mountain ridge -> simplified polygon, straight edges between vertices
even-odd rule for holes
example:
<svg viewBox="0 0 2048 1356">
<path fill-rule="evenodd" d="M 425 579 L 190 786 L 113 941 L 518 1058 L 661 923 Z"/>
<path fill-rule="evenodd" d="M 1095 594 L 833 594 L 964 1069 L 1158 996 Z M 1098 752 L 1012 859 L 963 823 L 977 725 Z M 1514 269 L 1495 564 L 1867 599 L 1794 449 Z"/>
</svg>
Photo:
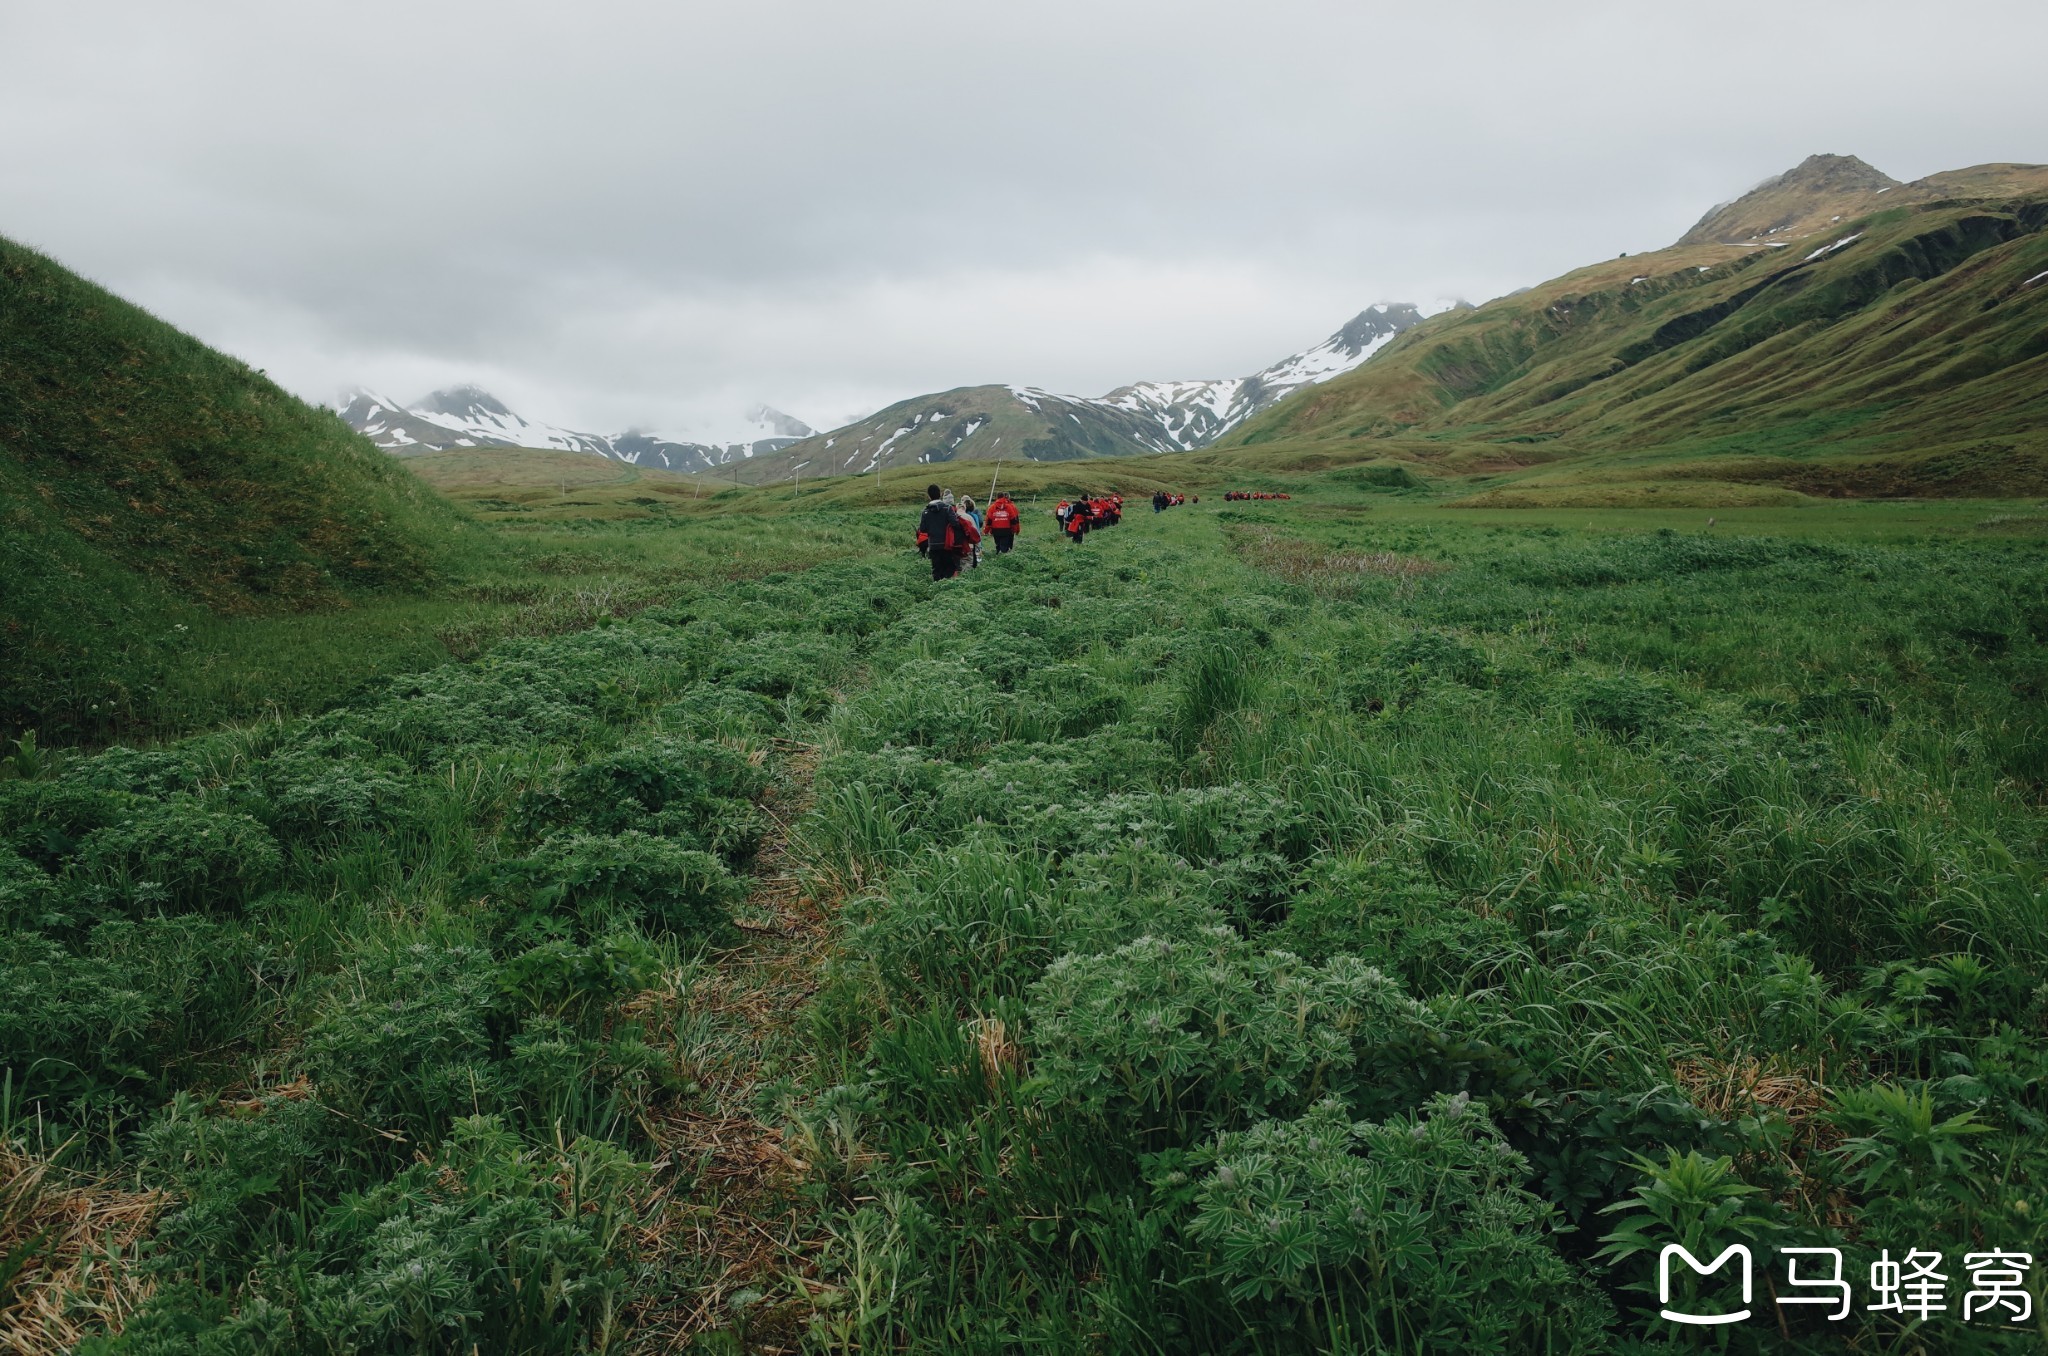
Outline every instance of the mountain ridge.
<svg viewBox="0 0 2048 1356">
<path fill-rule="evenodd" d="M 1775 233 L 1774 243 L 1688 239 L 1663 250 L 1596 263 L 1472 310 L 1414 327 L 1360 368 L 1275 405 L 1222 441 L 1226 447 L 1347 445 L 1434 464 L 1446 473 L 1502 473 L 1532 484 L 1544 477 L 1594 476 L 1593 465 L 1633 466 L 1627 474 L 1667 474 L 1673 458 L 1700 458 L 1684 474 L 1802 486 L 1801 493 L 2038 493 L 2048 489 L 2048 166 L 1976 166 L 1883 190 L 1849 166 L 1811 160 L 1702 218 Z M 1829 201 L 1812 186 L 1830 174 L 1846 196 Z M 1816 467 L 1816 460 L 1854 455 L 1859 469 Z M 1833 211 L 1859 198 L 1877 206 L 1860 214 Z M 1813 199 L 1786 217 L 1787 191 Z M 1981 196 L 1956 196 L 1957 186 L 1997 190 Z"/>
<path fill-rule="evenodd" d="M 964 387 L 907 398 L 861 420 L 792 444 L 746 469 L 755 481 L 811 475 L 858 475 L 901 465 L 1018 458 L 1044 462 L 1176 452 L 1205 447 L 1288 394 L 1357 367 L 1407 329 L 1462 303 L 1445 303 L 1427 310 L 1409 303 L 1379 302 L 1364 309 L 1325 340 L 1246 377 L 1129 383 L 1097 398 L 1066 395 L 1031 387 L 997 384 Z"/>
<path fill-rule="evenodd" d="M 401 456 L 466 447 L 513 447 L 586 453 L 636 465 L 680 472 L 702 472 L 773 453 L 814 432 L 804 422 L 762 403 L 748 408 L 738 436 L 694 438 L 635 427 L 614 435 L 586 433 L 527 420 L 480 386 L 468 382 L 436 390 L 407 405 L 364 387 L 343 393 L 337 411 L 347 424 L 387 451 Z"/>
<path fill-rule="evenodd" d="M 1673 244 L 1677 246 L 1712 244 L 1781 247 L 1847 219 L 1890 207 L 1925 204 L 1954 197 L 1990 197 L 2048 190 L 2048 166 L 2013 163 L 1993 163 L 1942 172 L 1909 182 L 1895 179 L 1856 157 L 1825 153 L 1812 155 L 1785 172 L 1766 179 L 1739 197 L 1715 206 Z"/>
</svg>

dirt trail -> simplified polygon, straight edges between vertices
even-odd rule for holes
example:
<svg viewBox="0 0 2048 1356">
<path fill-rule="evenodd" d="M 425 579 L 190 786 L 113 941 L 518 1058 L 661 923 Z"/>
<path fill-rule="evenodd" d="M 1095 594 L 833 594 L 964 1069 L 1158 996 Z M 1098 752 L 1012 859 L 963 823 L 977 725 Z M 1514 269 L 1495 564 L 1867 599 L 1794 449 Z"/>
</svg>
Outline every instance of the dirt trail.
<svg viewBox="0 0 2048 1356">
<path fill-rule="evenodd" d="M 805 1056 L 799 1030 L 804 1003 L 817 988 L 837 900 L 808 895 L 796 874 L 792 828 L 808 806 L 817 746 L 777 739 L 780 773 L 762 805 L 772 822 L 757 858 L 753 889 L 735 915 L 745 941 L 692 975 L 680 999 L 675 1054 L 695 1092 L 656 1108 L 648 1122 L 661 1153 L 639 1240 L 640 1258 L 657 1269 L 652 1297 L 629 1316 L 628 1350 L 649 1353 L 682 1351 L 709 1334 L 720 1334 L 717 1350 L 770 1353 L 798 1351 L 815 1296 L 828 1288 L 815 1278 L 822 1231 L 795 1189 L 809 1166 L 785 1145 L 783 1130 L 761 1119 L 760 1092 L 770 1082 L 799 1079 Z"/>
</svg>

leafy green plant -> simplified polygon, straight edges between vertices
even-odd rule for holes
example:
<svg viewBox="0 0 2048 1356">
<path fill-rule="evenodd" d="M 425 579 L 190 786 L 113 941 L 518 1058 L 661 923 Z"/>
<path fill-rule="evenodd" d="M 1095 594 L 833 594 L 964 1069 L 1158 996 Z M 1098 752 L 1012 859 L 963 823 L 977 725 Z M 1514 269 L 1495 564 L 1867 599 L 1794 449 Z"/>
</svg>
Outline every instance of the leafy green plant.
<svg viewBox="0 0 2048 1356">
<path fill-rule="evenodd" d="M 1993 1132 L 1993 1127 L 1977 1122 L 1975 1110 L 1965 1110 L 1944 1118 L 1937 1112 L 1932 1089 L 1924 1085 L 1916 1089 L 1888 1082 L 1839 1090 L 1827 1119 L 1848 1136 L 1833 1151 L 1847 1169 L 1850 1183 L 1864 1194 L 1882 1196 L 1945 1195 L 1963 1191 L 1980 1154 L 1972 1145 L 1973 1138 Z"/>
<path fill-rule="evenodd" d="M 1572 684 L 1571 706 L 1576 717 L 1599 730 L 1627 738 L 1655 735 L 1682 709 L 1674 694 L 1664 685 L 1625 673 L 1604 677 L 1579 674 Z"/>
<path fill-rule="evenodd" d="M 1284 952 L 1256 950 L 1228 928 L 1211 928 L 1186 939 L 1143 937 L 1105 955 L 1065 957 L 1051 965 L 1029 994 L 1040 1098 L 1107 1119 L 1128 1134 L 1156 1124 L 1176 1132 L 1235 1124 L 1274 1111 L 1300 1107 L 1322 1096 L 1331 1077 L 1357 1061 L 1359 1047 L 1390 1039 L 1415 1020 L 1414 1005 L 1386 975 L 1346 956 L 1314 968 Z"/>
<path fill-rule="evenodd" d="M 645 941 L 632 934 L 616 934 L 583 945 L 563 938 L 544 942 L 503 961 L 499 976 L 500 986 L 519 1008 L 563 1020 L 576 1029 L 589 1031 L 597 1021 L 606 1005 L 626 995 L 649 987 L 661 973 L 661 955 Z"/>
<path fill-rule="evenodd" d="M 94 831 L 79 844 L 77 859 L 80 871 L 122 907 L 138 913 L 160 909 L 236 912 L 279 876 L 284 854 L 267 830 L 250 816 L 215 810 L 182 795 L 155 806 L 136 806 L 122 821 Z"/>
<path fill-rule="evenodd" d="M 1192 1213 L 1185 1232 L 1199 1254 L 1204 1279 L 1224 1287 L 1232 1299 L 1274 1316 L 1276 1301 L 1291 1300 L 1316 1310 L 1315 1329 L 1342 1333 L 1357 1347 L 1449 1354 L 1483 1350 L 1594 1349 L 1612 1315 L 1603 1300 L 1559 1255 L 1550 1236 L 1556 1226 L 1551 1208 L 1521 1185 L 1528 1164 L 1506 1144 L 1481 1107 L 1460 1096 L 1440 1096 L 1414 1115 L 1353 1124 L 1340 1103 L 1324 1100 L 1295 1121 L 1269 1121 L 1223 1136 L 1165 1175 L 1191 1174 Z"/>
<path fill-rule="evenodd" d="M 1760 1197 L 1761 1190 L 1738 1177 L 1731 1157 L 1709 1158 L 1694 1150 L 1681 1154 L 1674 1150 L 1660 1163 L 1644 1157 L 1636 1163 L 1643 1179 L 1633 1193 L 1600 1212 L 1620 1216 L 1597 1256 L 1613 1267 L 1646 1256 L 1657 1256 L 1668 1244 L 1682 1247 L 1706 1264 L 1730 1245 L 1739 1243 L 1756 1247 L 1781 1231 L 1783 1223 Z M 1674 1306 L 1700 1313 L 1700 1276 L 1685 1268 L 1675 1268 Z M 1625 1283 L 1622 1288 L 1654 1295 L 1659 1291 L 1654 1268 L 1647 1268 L 1638 1278 Z"/>
<path fill-rule="evenodd" d="M 750 802 L 765 790 L 767 778 L 759 767 L 742 754 L 721 745 L 694 740 L 667 738 L 630 746 L 576 765 L 555 786 L 523 795 L 513 815 L 523 835 L 537 838 L 550 830 L 567 828 L 601 836 L 635 830 L 682 840 L 714 851 L 732 861 L 748 857 L 764 826 Z"/>
<path fill-rule="evenodd" d="M 363 737 L 340 731 L 311 735 L 265 757 L 247 784 L 260 803 L 259 815 L 286 840 L 317 840 L 394 827 L 416 812 L 421 794 L 403 760 L 379 752 Z"/>
<path fill-rule="evenodd" d="M 559 834 L 544 840 L 531 854 L 499 864 L 477 882 L 481 889 L 503 897 L 513 906 L 503 924 L 508 935 L 537 939 L 552 936 L 597 937 L 623 926 L 641 926 L 694 942 L 718 937 L 729 925 L 729 909 L 744 895 L 744 886 L 711 854 L 634 829 L 617 835 Z"/>
<path fill-rule="evenodd" d="M 247 1035 L 269 1008 L 267 996 L 292 983 L 293 966 L 236 922 L 185 915 L 102 922 L 72 945 L 26 930 L 0 934 L 0 1063 L 13 1072 L 19 1104 L 56 1123 L 103 1132 L 127 1126 L 205 1064 L 203 1052 L 222 1051 Z"/>
<path fill-rule="evenodd" d="M 307 1030 L 305 1060 L 323 1099 L 370 1132 L 398 1136 L 391 1144 L 431 1142 L 456 1117 L 498 1107 L 502 1091 L 492 1065 L 500 1047 L 495 1015 L 500 993 L 498 965 L 481 947 L 416 942 L 364 955 L 332 985 Z"/>
</svg>

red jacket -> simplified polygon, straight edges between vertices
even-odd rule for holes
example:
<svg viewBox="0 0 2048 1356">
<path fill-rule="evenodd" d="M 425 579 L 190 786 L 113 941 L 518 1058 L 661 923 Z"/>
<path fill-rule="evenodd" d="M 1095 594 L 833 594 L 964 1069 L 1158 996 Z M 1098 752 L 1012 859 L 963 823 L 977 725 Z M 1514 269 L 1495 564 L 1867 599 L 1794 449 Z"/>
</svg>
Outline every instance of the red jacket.
<svg viewBox="0 0 2048 1356">
<path fill-rule="evenodd" d="M 986 522 L 988 529 L 996 531 L 1015 531 L 1020 525 L 1020 515 L 1014 503 L 1006 497 L 1001 497 L 991 504 L 987 512 Z"/>
</svg>

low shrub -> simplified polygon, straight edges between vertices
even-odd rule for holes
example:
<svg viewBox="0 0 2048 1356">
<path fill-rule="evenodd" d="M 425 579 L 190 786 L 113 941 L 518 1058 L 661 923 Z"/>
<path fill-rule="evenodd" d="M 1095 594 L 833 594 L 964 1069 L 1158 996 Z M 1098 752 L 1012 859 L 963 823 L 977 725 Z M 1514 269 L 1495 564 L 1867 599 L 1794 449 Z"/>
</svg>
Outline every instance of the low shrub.
<svg viewBox="0 0 2048 1356">
<path fill-rule="evenodd" d="M 170 1066 L 240 1037 L 252 1018 L 258 983 L 280 979 L 238 928 L 212 919 L 191 916 L 101 924 L 78 953 L 49 938 L 30 933 L 0 934 L 0 1065 L 15 1071 L 16 1095 L 74 1120 L 90 1106 L 125 1115 L 163 1095 Z"/>
<path fill-rule="evenodd" d="M 317 842 L 393 827 L 415 813 L 419 796 L 409 768 L 397 757 L 379 753 L 366 738 L 332 730 L 306 737 L 265 757 L 242 786 L 253 796 L 258 815 L 278 834 L 291 841 Z"/>
<path fill-rule="evenodd" d="M 1128 704 L 1123 689 L 1107 680 L 1085 665 L 1068 663 L 1056 663 L 1032 672 L 1022 686 L 1050 707 L 1060 735 L 1069 738 L 1083 735 L 1123 718 Z"/>
<path fill-rule="evenodd" d="M 131 809 L 133 797 L 82 783 L 8 780 L 0 782 L 0 845 L 46 870 L 55 872 L 77 852 L 80 842 L 95 830 L 118 823 Z"/>
<path fill-rule="evenodd" d="M 568 833 L 548 837 L 529 855 L 502 863 L 483 874 L 474 887 L 503 901 L 497 927 L 508 937 L 531 940 L 559 937 L 590 939 L 623 928 L 645 928 L 693 942 L 720 937 L 729 927 L 729 910 L 746 891 L 717 856 L 633 829 L 616 835 Z"/>
<path fill-rule="evenodd" d="M 1266 940 L 1317 963 L 1339 954 L 1354 955 L 1400 976 L 1416 992 L 1425 994 L 1458 985 L 1471 969 L 1514 949 L 1521 935 L 1509 920 L 1480 914 L 1445 890 L 1418 868 L 1392 860 L 1351 857 L 1319 864 L 1304 889 L 1289 900 L 1285 919 Z"/>
<path fill-rule="evenodd" d="M 1657 736 L 1684 707 L 1675 694 L 1665 685 L 1624 673 L 1611 676 L 1575 675 L 1567 683 L 1567 701 L 1578 721 L 1604 732 L 1626 738 Z"/>
<path fill-rule="evenodd" d="M 605 1007 L 620 997 L 648 988 L 661 974 L 661 957 L 646 941 L 632 934 L 619 934 L 580 944 L 564 939 L 543 942 L 506 960 L 501 966 L 498 983 L 516 1008 L 566 1021 L 578 1030 L 591 1030 Z"/>
<path fill-rule="evenodd" d="M 767 775 L 744 755 L 722 745 L 682 738 L 663 738 L 630 746 L 573 766 L 555 785 L 526 793 L 515 808 L 512 820 L 521 836 L 532 839 L 563 828 L 603 836 L 638 830 L 709 850 L 735 862 L 751 855 L 766 822 L 751 801 L 766 788 Z"/>
<path fill-rule="evenodd" d="M 118 1340 L 97 1339 L 84 1350 L 96 1356 L 163 1356 L 193 1352 L 352 1352 L 375 1356 L 484 1351 L 569 1352 L 611 1346 L 630 1281 L 627 1246 L 631 1194 L 642 1173 L 626 1153 L 583 1137 L 564 1147 L 531 1148 L 493 1117 L 474 1116 L 458 1121 L 441 1148 L 370 1190 L 346 1196 L 303 1237 L 281 1239 L 256 1266 L 257 1294 L 233 1307 L 196 1285 L 166 1287 L 128 1325 Z M 310 1104 L 273 1103 L 256 1124 L 231 1125 L 231 1147 L 187 1122 L 151 1145 L 159 1164 L 171 1152 L 187 1160 L 173 1176 L 194 1200 L 216 1205 L 275 1197 L 305 1145 L 293 1135 L 322 1113 Z M 226 1233 L 226 1219 L 198 1220 L 188 1206 L 169 1218 L 166 1227 L 178 1244 L 199 1232 Z M 257 1171 L 259 1144 L 274 1165 L 270 1171 L 233 1181 L 236 1171 Z"/>
<path fill-rule="evenodd" d="M 12 933 L 61 930 L 72 923 L 74 902 L 62 884 L 43 869 L 8 847 L 0 846 L 0 932 Z"/>
<path fill-rule="evenodd" d="M 1414 1024 L 1417 1008 L 1387 975 L 1345 956 L 1316 968 L 1285 952 L 1255 949 L 1228 928 L 1213 928 L 1186 939 L 1144 937 L 1101 956 L 1067 956 L 1054 963 L 1030 990 L 1029 1008 L 1039 1096 L 1105 1119 L 1136 1139 L 1151 1138 L 1154 1126 L 1182 1132 L 1239 1124 L 1259 1116 L 1299 1109 L 1326 1093 L 1331 1078 L 1358 1061 L 1360 1046 L 1389 1040 Z"/>
<path fill-rule="evenodd" d="M 755 741 L 775 733 L 784 725 L 781 705 L 764 695 L 719 683 L 698 683 L 684 690 L 681 695 L 654 713 L 658 726 L 675 734 L 697 739 L 731 738 Z"/>
<path fill-rule="evenodd" d="M 1222 1137 L 1191 1159 L 1193 1209 L 1185 1230 L 1207 1280 L 1270 1322 L 1292 1326 L 1292 1305 L 1306 1305 L 1313 1314 L 1304 1326 L 1351 1349 L 1386 1349 L 1460 1356 L 1471 1351 L 1597 1350 L 1603 1348 L 1612 1308 L 1558 1255 L 1553 1210 L 1524 1186 L 1529 1164 L 1507 1145 L 1482 1108 L 1461 1097 L 1443 1096 L 1416 1115 L 1352 1124 L 1340 1103 L 1321 1101 L 1296 1121 L 1269 1121 Z"/>
<path fill-rule="evenodd" d="M 156 805 L 135 804 L 121 821 L 93 831 L 78 845 L 77 867 L 107 901 L 133 912 L 169 910 L 235 912 L 275 881 L 283 868 L 283 853 L 272 835 L 251 816 L 214 810 L 188 797 L 178 796 Z"/>
<path fill-rule="evenodd" d="M 412 1144 L 429 1143 L 459 1116 L 500 1105 L 500 1082 L 491 1066 L 499 1048 L 496 1017 L 500 994 L 500 968 L 488 952 L 476 946 L 419 942 L 364 954 L 331 982 L 308 1027 L 304 1058 L 323 1102 L 346 1114 L 356 1126 L 398 1134 Z"/>
<path fill-rule="evenodd" d="M 955 661 L 912 665 L 881 683 L 854 703 L 850 717 L 859 727 L 858 736 L 848 741 L 858 747 L 895 746 L 928 750 L 932 756 L 965 761 L 995 744 L 1005 736 L 1004 711 L 1015 699 L 1001 697 L 987 679 Z"/>
</svg>

